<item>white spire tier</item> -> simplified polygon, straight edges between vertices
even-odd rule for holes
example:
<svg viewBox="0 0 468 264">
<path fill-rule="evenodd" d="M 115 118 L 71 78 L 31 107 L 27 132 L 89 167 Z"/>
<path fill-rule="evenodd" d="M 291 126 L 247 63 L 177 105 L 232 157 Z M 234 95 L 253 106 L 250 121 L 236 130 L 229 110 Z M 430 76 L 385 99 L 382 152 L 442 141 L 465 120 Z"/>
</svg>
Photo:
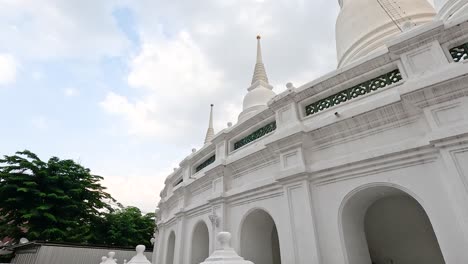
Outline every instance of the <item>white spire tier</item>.
<svg viewBox="0 0 468 264">
<path fill-rule="evenodd" d="M 263 61 L 260 41 L 261 37 L 257 35 L 257 56 L 256 63 L 254 71 L 254 73 L 251 84 L 253 85 L 254 84 L 259 81 L 264 81 L 262 82 L 268 83 L 268 79 Z"/>
<path fill-rule="evenodd" d="M 205 145 L 211 142 L 214 137 L 215 133 L 214 134 L 213 121 L 213 109 L 214 105 L 212 103 L 211 105 L 209 121 L 209 124 L 206 135 L 204 143 Z"/>
<path fill-rule="evenodd" d="M 238 121 L 241 122 L 251 117 L 260 111 L 267 107 L 267 102 L 277 95 L 272 91 L 273 87 L 269 83 L 262 57 L 261 42 L 260 44 L 261 37 L 257 35 L 257 53 L 256 62 L 252 79 L 251 85 L 248 89 L 248 94 L 244 97 L 243 106 L 243 110 L 239 116 Z"/>
<path fill-rule="evenodd" d="M 426 0 L 338 0 L 341 7 L 341 10 L 336 23 L 336 42 L 338 61 L 338 68 L 345 66 L 374 52 L 384 49 L 387 41 L 401 32 L 409 22 L 413 26 L 417 26 L 433 20 L 436 13 L 434 7 Z"/>
</svg>

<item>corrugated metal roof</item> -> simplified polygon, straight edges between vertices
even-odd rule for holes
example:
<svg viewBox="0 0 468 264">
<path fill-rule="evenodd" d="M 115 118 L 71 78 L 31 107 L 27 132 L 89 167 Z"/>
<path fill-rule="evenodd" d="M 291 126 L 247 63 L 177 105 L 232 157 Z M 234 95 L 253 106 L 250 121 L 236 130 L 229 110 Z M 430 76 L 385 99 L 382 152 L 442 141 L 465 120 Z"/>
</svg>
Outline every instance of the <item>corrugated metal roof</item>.
<svg viewBox="0 0 468 264">
<path fill-rule="evenodd" d="M 108 252 L 112 251 L 116 253 L 115 257 L 118 261 L 118 263 L 122 263 L 126 259 L 128 262 L 136 254 L 135 250 L 115 249 L 100 248 L 80 247 L 61 246 L 55 245 L 39 245 L 37 252 L 31 252 L 31 248 L 18 249 L 15 251 L 16 255 L 12 262 L 16 264 L 95 264 L 100 264 L 102 256 L 107 256 Z M 147 258 L 151 260 L 152 252 L 145 252 Z"/>
<path fill-rule="evenodd" d="M 18 251 L 15 252 L 15 256 L 11 263 L 31 264 L 35 264 L 35 262 L 40 245 L 32 244 L 31 244 L 27 246 L 22 250 Z"/>
<path fill-rule="evenodd" d="M 12 263 L 30 264 L 34 264 L 36 259 L 37 254 L 36 253 L 32 253 L 29 252 L 25 253 L 16 254 L 14 259 L 13 259 Z"/>
</svg>

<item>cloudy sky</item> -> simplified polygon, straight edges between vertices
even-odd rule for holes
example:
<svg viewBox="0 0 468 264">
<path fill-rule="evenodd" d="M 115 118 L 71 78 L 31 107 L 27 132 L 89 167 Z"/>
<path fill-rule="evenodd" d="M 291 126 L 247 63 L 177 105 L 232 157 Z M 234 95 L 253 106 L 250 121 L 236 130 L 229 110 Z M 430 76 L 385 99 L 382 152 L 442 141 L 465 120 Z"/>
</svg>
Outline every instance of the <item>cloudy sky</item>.
<svg viewBox="0 0 468 264">
<path fill-rule="evenodd" d="M 146 211 L 154 211 L 164 179 L 193 148 L 201 148 L 206 130 L 210 102 L 215 104 L 215 130 L 222 130 L 229 121 L 236 122 L 254 67 L 257 33 L 262 35 L 263 55 L 270 81 L 277 93 L 283 91 L 286 83 L 291 82 L 298 86 L 334 69 L 336 65 L 334 35 L 334 26 L 339 7 L 337 1 L 328 0 L 42 0 L 0 0 L 0 110 L 2 114 L 0 134 L 0 155 L 9 155 L 19 150 L 29 149 L 47 160 L 50 156 L 74 159 L 106 179 L 103 183 L 117 200 L 125 205 L 137 206 Z"/>
</svg>

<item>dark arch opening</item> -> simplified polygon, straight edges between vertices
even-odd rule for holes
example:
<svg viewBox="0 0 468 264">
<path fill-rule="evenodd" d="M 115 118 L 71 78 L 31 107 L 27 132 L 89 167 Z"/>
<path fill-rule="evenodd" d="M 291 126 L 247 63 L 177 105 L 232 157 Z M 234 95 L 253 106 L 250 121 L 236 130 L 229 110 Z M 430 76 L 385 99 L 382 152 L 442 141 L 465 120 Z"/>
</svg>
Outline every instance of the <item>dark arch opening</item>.
<svg viewBox="0 0 468 264">
<path fill-rule="evenodd" d="M 171 232 L 168 239 L 167 247 L 166 260 L 166 264 L 174 264 L 174 260 L 175 242 L 175 233 L 173 232 Z"/>
<path fill-rule="evenodd" d="M 203 222 L 200 222 L 195 226 L 192 238 L 191 260 L 190 264 L 198 264 L 206 260 L 209 256 L 209 233 L 207 225 Z"/>
<path fill-rule="evenodd" d="M 444 260 L 435 234 L 427 214 L 419 203 L 407 193 L 393 187 L 377 186 L 359 191 L 348 200 L 343 208 L 342 215 L 343 236 L 349 264 L 411 264 L 415 263 L 436 264 L 445 264 Z"/>
<path fill-rule="evenodd" d="M 241 255 L 246 259 L 251 261 L 256 264 L 281 264 L 280 246 L 276 224 L 271 216 L 266 212 L 262 210 L 255 210 L 246 217 L 242 225 L 241 232 Z"/>
</svg>

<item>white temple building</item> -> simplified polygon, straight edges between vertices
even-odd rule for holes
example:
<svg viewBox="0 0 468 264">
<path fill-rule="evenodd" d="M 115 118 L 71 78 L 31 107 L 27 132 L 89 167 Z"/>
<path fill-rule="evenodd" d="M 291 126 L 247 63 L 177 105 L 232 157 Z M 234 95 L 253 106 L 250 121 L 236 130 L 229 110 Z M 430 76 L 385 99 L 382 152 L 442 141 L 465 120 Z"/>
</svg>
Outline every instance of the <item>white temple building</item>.
<svg viewBox="0 0 468 264">
<path fill-rule="evenodd" d="M 272 91 L 263 62 L 259 37 L 256 63 L 252 82 L 247 91 L 237 123 L 217 133 L 212 128 L 212 113 L 204 146 L 184 159 L 173 173 L 167 177 L 159 205 L 153 264 L 197 264 L 203 262 L 217 247 L 215 237 L 221 230 L 232 233 L 232 246 L 241 257 L 257 264 L 468 264 L 468 0 L 435 1 L 436 10 L 427 0 L 338 0 L 341 8 L 336 27 L 338 70 L 296 88 L 290 84 L 285 92 L 277 95 Z"/>
</svg>

